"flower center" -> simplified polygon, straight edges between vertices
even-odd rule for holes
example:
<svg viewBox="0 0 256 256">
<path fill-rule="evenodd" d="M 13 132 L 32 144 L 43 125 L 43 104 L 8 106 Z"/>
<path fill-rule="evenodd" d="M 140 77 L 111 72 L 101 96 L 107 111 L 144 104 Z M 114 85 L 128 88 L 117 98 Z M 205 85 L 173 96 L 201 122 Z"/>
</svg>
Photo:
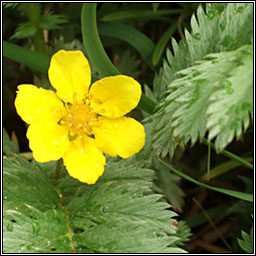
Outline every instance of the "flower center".
<svg viewBox="0 0 256 256">
<path fill-rule="evenodd" d="M 78 136 L 82 137 L 85 135 L 89 136 L 93 136 L 93 128 L 97 126 L 100 126 L 101 124 L 100 120 L 102 119 L 90 106 L 90 100 L 92 99 L 92 95 L 88 93 L 82 102 L 78 102 L 75 100 L 73 104 L 68 103 L 67 105 L 66 103 L 66 110 L 62 118 L 60 119 L 59 124 L 62 125 L 67 126 L 69 129 L 69 136 L 70 140 L 75 140 Z M 75 96 L 74 94 L 74 100 Z"/>
</svg>

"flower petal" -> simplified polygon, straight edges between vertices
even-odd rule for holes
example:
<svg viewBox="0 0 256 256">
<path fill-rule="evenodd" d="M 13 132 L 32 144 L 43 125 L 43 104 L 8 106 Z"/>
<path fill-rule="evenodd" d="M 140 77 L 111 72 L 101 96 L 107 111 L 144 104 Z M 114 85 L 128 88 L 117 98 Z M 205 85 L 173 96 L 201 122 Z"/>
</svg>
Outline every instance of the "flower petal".
<svg viewBox="0 0 256 256">
<path fill-rule="evenodd" d="M 17 95 L 14 103 L 16 108 L 17 112 L 26 123 L 30 124 L 33 122 L 46 116 L 59 113 L 61 116 L 61 112 L 65 109 L 62 102 L 52 90 L 46 90 L 42 88 L 37 88 L 36 86 L 29 84 L 18 85 Z"/>
<path fill-rule="evenodd" d="M 62 157 L 69 146 L 68 129 L 66 126 L 61 126 L 57 124 L 58 116 L 52 116 L 47 117 L 32 123 L 29 127 L 27 131 L 27 137 L 29 140 L 29 146 L 33 153 L 34 158 L 39 162 L 45 162 L 55 160 L 57 160 Z"/>
<path fill-rule="evenodd" d="M 68 150 L 63 157 L 64 161 L 64 165 L 66 166 L 69 175 L 77 179 L 82 182 L 89 184 L 94 184 L 103 173 L 104 172 L 105 158 L 103 154 L 96 145 L 95 140 L 87 136 L 83 138 L 74 140 L 70 142 L 70 146 Z"/>
<path fill-rule="evenodd" d="M 139 102 L 141 95 L 141 86 L 137 81 L 130 77 L 121 75 L 106 77 L 97 81 L 93 83 L 90 89 L 90 93 L 93 95 L 93 99 L 91 101 L 91 107 L 95 110 L 101 115 L 113 118 L 121 117 L 129 112 L 137 106 Z"/>
<path fill-rule="evenodd" d="M 145 143 L 145 136 L 144 127 L 139 122 L 132 118 L 123 117 L 116 119 L 112 119 L 105 117 L 102 120 L 102 125 L 94 129 L 95 138 L 97 143 L 98 147 L 102 149 L 102 151 L 111 156 L 114 157 L 118 155 L 123 158 L 127 158 L 131 156 L 140 151 L 143 147 Z"/>
<path fill-rule="evenodd" d="M 60 50 L 52 56 L 49 69 L 48 71 L 49 79 L 53 87 L 57 89 L 57 94 L 63 101 L 73 103 L 75 97 L 80 102 L 88 92 L 89 87 L 91 82 L 91 73 L 89 64 L 87 60 L 81 51 L 70 51 Z"/>
</svg>

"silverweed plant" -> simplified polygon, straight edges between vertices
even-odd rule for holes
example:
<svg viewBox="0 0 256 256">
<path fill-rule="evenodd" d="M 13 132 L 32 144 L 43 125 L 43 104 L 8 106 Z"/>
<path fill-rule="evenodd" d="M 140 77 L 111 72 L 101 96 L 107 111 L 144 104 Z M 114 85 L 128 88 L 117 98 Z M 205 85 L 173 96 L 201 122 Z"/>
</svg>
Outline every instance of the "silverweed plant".
<svg viewBox="0 0 256 256">
<path fill-rule="evenodd" d="M 180 2 L 142 3 L 85 3 L 51 2 L 18 3 L 2 2 L 3 40 L 3 181 L 3 240 L 2 253 L 106 253 L 208 253 L 253 253 L 253 218 L 254 214 L 253 201 L 253 87 L 253 3 L 188 3 Z"/>
</svg>

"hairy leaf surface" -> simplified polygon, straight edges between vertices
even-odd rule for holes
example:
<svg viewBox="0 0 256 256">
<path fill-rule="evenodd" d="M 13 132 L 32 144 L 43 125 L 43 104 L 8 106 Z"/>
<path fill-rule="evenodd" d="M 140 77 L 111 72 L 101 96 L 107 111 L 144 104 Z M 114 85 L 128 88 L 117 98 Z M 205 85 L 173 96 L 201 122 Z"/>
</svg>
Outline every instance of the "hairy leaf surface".
<svg viewBox="0 0 256 256">
<path fill-rule="evenodd" d="M 167 210 L 171 206 L 160 199 L 161 195 L 153 193 L 151 189 L 154 171 L 143 167 L 143 162 L 133 160 L 109 161 L 104 174 L 95 185 L 85 185 L 67 175 L 63 168 L 61 178 L 56 181 L 52 178 L 56 163 L 52 162 L 41 164 L 34 162 L 29 162 L 23 158 L 13 154 L 11 159 L 4 156 L 4 244 L 4 253 L 69 253 L 73 250 L 80 252 L 112 253 L 145 252 L 163 252 L 168 253 L 185 252 L 175 244 L 183 242 L 177 234 L 177 228 L 172 224 L 176 215 L 173 211 Z"/>
<path fill-rule="evenodd" d="M 216 147 L 220 152 L 235 136 L 239 137 L 249 124 L 249 117 L 248 113 L 252 111 L 252 58 L 250 45 L 253 35 L 253 5 L 249 3 L 212 3 L 206 5 L 206 11 L 200 6 L 191 19 L 191 31 L 185 30 L 185 39 L 178 43 L 172 38 L 172 45 L 173 55 L 168 49 L 167 58 L 155 79 L 153 92 L 158 101 L 155 114 L 146 120 L 150 125 L 154 134 L 153 153 L 165 157 L 168 153 L 171 158 L 179 144 L 182 148 L 189 140 L 193 145 L 199 138 L 203 138 L 209 129 L 209 139 L 216 138 Z M 223 112 L 224 116 L 220 117 Z"/>
</svg>

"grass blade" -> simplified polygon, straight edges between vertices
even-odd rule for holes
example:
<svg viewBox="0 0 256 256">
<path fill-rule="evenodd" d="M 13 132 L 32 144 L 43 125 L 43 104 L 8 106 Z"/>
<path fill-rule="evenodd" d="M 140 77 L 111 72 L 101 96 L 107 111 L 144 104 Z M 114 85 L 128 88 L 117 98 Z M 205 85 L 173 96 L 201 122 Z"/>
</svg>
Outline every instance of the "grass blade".
<svg viewBox="0 0 256 256">
<path fill-rule="evenodd" d="M 96 11 L 97 3 L 85 3 L 82 8 L 81 19 L 81 25 L 83 42 L 87 52 L 90 60 L 99 74 L 104 77 L 106 76 L 117 75 L 121 73 L 118 70 L 112 63 L 106 53 L 100 40 L 97 27 L 96 15 Z"/>
<path fill-rule="evenodd" d="M 97 4 L 87 3 L 83 5 L 81 16 L 81 21 L 83 42 L 87 52 L 90 60 L 99 74 L 103 77 L 108 76 L 121 74 L 120 73 L 117 68 L 113 65 L 111 61 L 107 55 L 100 40 L 97 27 L 96 14 L 96 8 Z M 144 95 L 142 95 L 138 108 L 145 111 L 149 113 L 153 113 L 153 110 L 156 104 L 150 99 Z"/>
<path fill-rule="evenodd" d="M 251 194 L 235 191 L 221 188 L 211 186 L 200 182 L 187 175 L 182 172 L 175 169 L 171 166 L 162 160 L 160 158 L 159 161 L 160 162 L 174 172 L 174 173 L 195 184 L 205 188 L 208 189 L 222 193 L 227 195 L 235 197 L 239 199 L 251 202 L 253 202 L 253 195 Z"/>
<path fill-rule="evenodd" d="M 151 61 L 151 57 L 155 47 L 154 43 L 145 35 L 141 32 L 137 30 L 130 26 L 124 24 L 118 23 L 104 23 L 106 24 L 101 24 L 99 27 L 99 34 L 103 36 L 108 36 L 116 38 L 121 40 L 131 45 L 137 50 L 148 65 L 153 69 L 152 63 Z"/>
<path fill-rule="evenodd" d="M 129 19 L 136 19 L 134 20 L 143 19 L 157 19 L 161 16 L 171 15 L 174 14 L 178 14 L 182 12 L 184 10 L 182 9 L 168 9 L 166 10 L 157 10 L 157 12 L 156 12 L 152 10 L 140 11 L 122 11 L 113 13 L 106 15 L 102 18 L 102 21 L 109 22 L 124 20 Z"/>
<path fill-rule="evenodd" d="M 224 163 L 218 165 L 210 170 L 205 174 L 203 175 L 201 179 L 206 181 L 207 180 L 211 179 L 224 174 L 225 173 L 233 169 L 242 165 L 241 163 L 234 160 L 231 160 Z M 251 157 L 243 159 L 246 161 L 253 161 L 253 158 Z"/>
<path fill-rule="evenodd" d="M 248 168 L 252 170 L 254 169 L 252 164 L 244 159 L 226 150 L 222 150 L 220 153 L 231 159 L 236 161 L 240 163 Z M 216 148 L 215 145 L 204 138 L 203 137 L 202 142 L 206 145 L 208 145 L 209 144 L 211 148 L 213 148 L 216 152 Z"/>
<path fill-rule="evenodd" d="M 154 66 L 156 66 L 160 60 L 161 57 L 168 42 L 175 31 L 177 27 L 177 22 L 173 24 L 169 27 L 169 28 L 162 36 L 158 42 L 154 50 L 152 58 L 152 62 Z"/>
<path fill-rule="evenodd" d="M 27 49 L 6 41 L 3 41 L 3 56 L 17 62 L 30 68 L 41 73 L 46 74 L 48 73 L 48 69 L 50 61 L 50 57 L 46 55 L 33 51 L 31 51 Z"/>
</svg>

